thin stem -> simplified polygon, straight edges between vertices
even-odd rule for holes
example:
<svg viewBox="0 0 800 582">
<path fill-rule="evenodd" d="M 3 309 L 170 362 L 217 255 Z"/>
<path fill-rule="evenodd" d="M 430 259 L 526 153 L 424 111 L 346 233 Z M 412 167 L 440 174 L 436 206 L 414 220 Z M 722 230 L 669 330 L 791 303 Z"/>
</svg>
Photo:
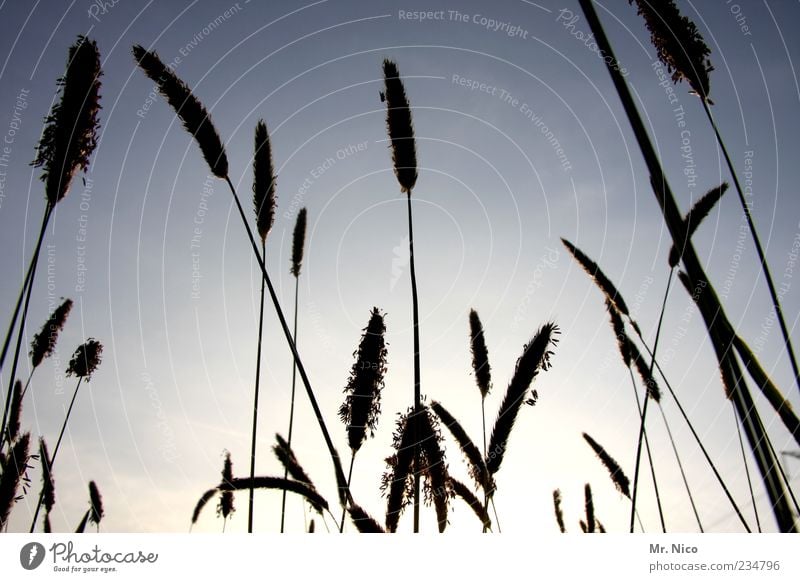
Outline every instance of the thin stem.
<svg viewBox="0 0 800 582">
<path fill-rule="evenodd" d="M 52 455 L 50 459 L 50 470 L 52 471 L 68 422 L 83 378 L 82 376 L 79 378 L 68 408 Z M 30 533 L 34 532 L 39 513 L 43 502 L 44 492 L 44 488 L 41 492 L 39 497 L 30 529 Z"/>
<path fill-rule="evenodd" d="M 706 100 L 701 98 L 702 104 L 709 121 L 715 133 L 716 138 L 722 152 L 735 185 L 740 202 L 749 227 L 771 298 L 783 337 L 786 350 L 790 360 L 798 390 L 800 390 L 800 372 L 780 303 L 760 239 L 757 233 L 750 208 L 747 203 L 736 172 L 728 152 Z"/>
<path fill-rule="evenodd" d="M 265 286 L 263 276 L 261 282 L 260 304 L 258 333 L 256 367 L 255 378 L 253 412 L 252 433 L 250 461 L 250 475 L 251 485 L 249 491 L 248 520 L 248 533 L 253 533 L 254 503 L 254 494 L 255 490 L 254 486 L 256 455 L 258 412 L 258 405 L 260 382 L 264 311 L 264 306 Z M 265 258 L 265 242 L 262 238 L 262 246 L 261 250 L 262 254 Z M 284 489 L 284 498 L 286 493 Z"/>
<path fill-rule="evenodd" d="M 293 361 L 292 380 L 288 436 L 287 444 L 291 447 L 293 431 L 293 422 L 295 401 L 296 379 L 297 366 Z M 299 276 L 296 276 L 294 304 L 294 313 L 293 340 L 296 346 L 297 340 L 298 305 L 299 283 Z M 281 533 L 284 533 L 286 496 L 286 491 L 284 490 L 282 495 L 281 516 Z M 284 468 L 284 480 L 288 475 L 288 468 Z"/>
<path fill-rule="evenodd" d="M 53 207 L 48 204 L 45 210 L 40 231 L 35 250 L 30 262 L 28 270 L 12 320 L 0 357 L 0 370 L 4 361 L 19 310 L 20 301 L 24 295 L 25 299 L 17 337 L 17 340 L 9 382 L 0 434 L 5 434 L 7 426 L 12 390 L 16 374 L 23 335 L 38 261 L 43 240 Z"/>
<path fill-rule="evenodd" d="M 352 473 L 353 472 L 354 460 L 356 452 L 357 451 L 353 450 L 351 456 L 351 460 L 349 469 L 348 474 L 347 483 L 349 488 L 351 483 Z M 347 509 L 343 508 L 340 522 L 339 533 L 343 533 L 343 531 L 345 520 L 346 510 Z"/>
<path fill-rule="evenodd" d="M 408 192 L 407 200 L 409 241 L 409 259 L 412 294 L 413 333 L 414 355 L 414 414 L 421 414 L 420 359 L 419 321 L 418 304 L 418 299 L 415 268 L 411 192 Z M 415 449 L 414 456 L 415 460 L 414 467 L 414 534 L 419 532 L 420 491 L 419 474 L 420 456 L 419 437 L 417 427 L 418 423 L 414 423 L 415 431 L 414 437 Z"/>
<path fill-rule="evenodd" d="M 676 459 L 690 502 L 694 514 L 701 533 L 704 533 L 704 529 L 689 484 L 674 438 L 669 424 L 662 405 L 659 402 L 659 409 L 667 431 L 668 437 Z"/>
<path fill-rule="evenodd" d="M 634 476 L 634 482 L 632 504 L 632 513 L 635 512 L 638 474 L 642 443 L 643 438 L 652 476 L 659 515 L 663 533 L 666 533 L 666 529 L 657 481 L 648 437 L 644 425 L 644 419 L 647 408 L 647 401 L 651 399 L 646 387 L 645 390 L 645 404 L 643 409 L 638 393 L 632 369 L 629 367 L 629 373 L 634 391 L 637 407 L 641 421 L 637 457 L 636 470 Z M 634 517 L 632 514 L 631 519 L 631 533 L 633 533 L 634 521 Z"/>
<path fill-rule="evenodd" d="M 760 523 L 759 515 L 755 499 L 746 453 L 744 448 L 744 444 L 739 424 L 735 417 L 735 408 L 734 411 L 734 418 L 737 429 L 737 433 L 744 467 L 751 501 L 756 521 L 758 532 L 761 533 L 762 531 Z"/>
<path fill-rule="evenodd" d="M 258 250 L 252 230 L 238 196 L 230 178 L 226 176 L 225 179 L 232 194 L 256 257 L 288 345 L 291 351 L 298 370 L 333 463 L 336 474 L 337 482 L 341 490 L 340 495 L 347 502 L 353 504 L 353 498 L 347 485 L 339 456 L 332 441 L 317 400 L 315 396 L 309 379 L 288 327 L 276 293 L 270 279 L 264 262 Z"/>
</svg>

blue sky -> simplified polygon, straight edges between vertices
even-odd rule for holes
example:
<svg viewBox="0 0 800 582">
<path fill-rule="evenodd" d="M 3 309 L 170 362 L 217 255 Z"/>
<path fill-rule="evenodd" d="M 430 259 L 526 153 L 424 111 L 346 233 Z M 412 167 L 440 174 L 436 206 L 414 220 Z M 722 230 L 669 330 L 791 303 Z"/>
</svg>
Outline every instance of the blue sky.
<svg viewBox="0 0 800 582">
<path fill-rule="evenodd" d="M 382 58 L 396 59 L 413 109 L 420 173 L 413 195 L 422 332 L 422 388 L 429 399 L 441 400 L 479 441 L 481 400 L 470 371 L 467 312 L 474 307 L 484 321 L 495 383 L 486 410 L 490 424 L 523 346 L 543 322 L 555 320 L 563 331 L 550 370 L 538 378 L 539 405 L 523 410 L 498 479 L 497 509 L 504 532 L 555 532 L 551 490 L 562 488 L 569 530 L 578 530 L 584 482 L 592 483 L 599 517 L 610 530 L 626 530 L 629 508 L 580 436 L 585 430 L 606 446 L 630 475 L 633 471 L 637 415 L 628 374 L 619 359 L 599 292 L 560 244 L 567 237 L 595 259 L 620 289 L 652 343 L 668 272 L 669 241 L 637 147 L 602 61 L 580 38 L 590 30 L 576 2 L 423 3 L 289 2 L 75 2 L 0 3 L 0 132 L 12 141 L 0 201 L 0 239 L 4 250 L 0 302 L 9 318 L 45 202 L 38 171 L 28 166 L 75 35 L 87 34 L 97 41 L 103 60 L 101 138 L 88 173 L 59 205 L 46 240 L 47 260 L 39 264 L 27 334 L 37 331 L 53 300 L 70 296 L 77 305 L 59 342 L 58 359 L 37 370 L 23 419 L 30 430 L 53 441 L 74 383 L 62 373 L 74 348 L 88 336 L 105 343 L 104 361 L 90 384 L 81 388 L 69 433 L 55 469 L 58 500 L 53 520 L 56 530 L 73 530 L 87 503 L 86 484 L 94 478 L 106 498 L 105 531 L 186 531 L 196 498 L 219 479 L 224 449 L 231 451 L 237 474 L 247 473 L 260 279 L 225 183 L 211 178 L 198 149 L 130 56 L 135 42 L 156 50 L 194 90 L 226 143 L 232 179 L 243 199 L 250 199 L 253 128 L 262 117 L 269 127 L 278 180 L 278 216 L 267 243 L 267 263 L 287 315 L 292 313 L 291 235 L 298 206 L 308 207 L 309 230 L 300 289 L 300 350 L 340 453 L 346 453 L 346 432 L 336 416 L 359 337 L 373 305 L 386 311 L 389 368 L 378 433 L 357 456 L 353 490 L 358 501 L 377 517 L 386 510 L 378 489 L 396 415 L 412 402 L 413 369 L 405 203 L 391 169 L 380 90 Z M 800 43 L 786 28 L 800 17 L 797 2 L 680 2 L 711 48 L 713 109 L 741 176 L 752 171 L 753 211 L 778 286 L 784 283 L 783 308 L 792 327 L 800 310 L 791 258 L 799 237 L 797 77 L 794 68 Z M 648 34 L 632 6 L 622 0 L 597 3 L 600 16 L 624 66 L 681 208 L 729 177 L 700 106 L 685 86 L 660 83 Z M 696 235 L 695 244 L 731 318 L 796 408 L 800 405 L 770 306 L 749 235 L 740 240 L 741 209 L 731 189 Z M 733 412 L 723 393 L 703 325 L 684 290 L 675 287 L 669 299 L 662 339 L 663 366 L 741 505 L 748 499 Z M 286 433 L 292 362 L 271 309 L 266 312 L 258 473 L 280 472 L 270 450 L 274 432 Z M 708 530 L 739 531 L 739 526 L 671 401 L 664 406 Z M 654 414 L 650 431 L 670 530 L 696 529 L 660 416 Z M 335 499 L 332 468 L 306 398 L 300 392 L 296 453 L 322 492 Z M 281 495 L 267 492 L 257 498 L 256 531 L 276 531 Z M 780 452 L 797 446 L 760 396 L 760 410 Z M 645 476 L 640 513 L 647 531 L 659 529 L 652 490 Z M 454 531 L 477 527 L 466 506 L 455 504 L 451 520 Z M 10 529 L 25 529 L 30 519 L 30 497 L 16 508 Z M 467 478 L 457 446 L 448 441 L 448 460 L 454 474 Z M 292 499 L 289 531 L 304 528 L 303 504 Z M 246 495 L 227 530 L 246 531 Z M 221 531 L 211 506 L 195 529 Z M 765 529 L 774 529 L 759 483 L 755 487 Z M 416 21 L 408 12 L 434 10 L 438 19 Z M 693 178 L 684 174 L 686 146 L 691 147 Z M 422 526 L 433 531 L 436 517 L 428 509 Z M 787 473 L 798 475 L 798 461 L 786 458 Z"/>
</svg>

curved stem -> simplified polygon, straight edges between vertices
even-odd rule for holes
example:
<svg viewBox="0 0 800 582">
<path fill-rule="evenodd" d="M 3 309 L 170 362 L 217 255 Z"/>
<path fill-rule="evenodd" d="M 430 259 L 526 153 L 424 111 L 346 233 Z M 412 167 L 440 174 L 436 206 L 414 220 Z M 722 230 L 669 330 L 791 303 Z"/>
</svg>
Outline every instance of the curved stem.
<svg viewBox="0 0 800 582">
<path fill-rule="evenodd" d="M 259 265 L 282 329 L 298 370 L 333 463 L 336 474 L 337 482 L 340 488 L 340 498 L 349 503 L 353 503 L 352 496 L 347 486 L 339 455 L 335 448 L 307 374 L 288 327 L 276 293 L 270 279 L 264 262 L 258 250 L 252 230 L 235 189 L 229 177 L 224 177 L 230 189 Z"/>
<path fill-rule="evenodd" d="M 52 470 L 68 423 L 83 377 L 79 377 L 77 384 L 66 413 L 65 418 L 60 431 L 58 439 L 50 459 L 50 470 Z M 39 513 L 43 502 L 44 490 L 42 490 L 39 497 L 30 529 L 30 533 L 34 532 Z"/>
<path fill-rule="evenodd" d="M 418 299 L 415 269 L 411 192 L 408 192 L 407 199 L 409 242 L 409 259 L 412 294 L 413 335 L 414 355 L 414 413 L 418 415 L 421 411 L 420 353 Z M 414 506 L 413 510 L 414 534 L 419 532 L 420 493 L 419 472 L 420 459 L 419 436 L 416 428 L 418 423 L 414 423 L 415 431 L 414 437 L 415 449 L 414 456 L 415 460 L 414 467 Z"/>
<path fill-rule="evenodd" d="M 704 110 L 713 129 L 717 140 L 735 185 L 740 202 L 750 230 L 770 295 L 783 337 L 786 351 L 789 357 L 798 390 L 800 390 L 800 372 L 780 303 L 760 239 L 757 233 L 750 208 L 747 203 L 736 172 L 728 152 L 706 100 L 701 99 Z"/>
<path fill-rule="evenodd" d="M 263 276 L 261 282 L 260 304 L 258 332 L 256 365 L 254 395 L 251 449 L 250 460 L 250 474 L 251 486 L 249 490 L 248 519 L 248 533 L 253 533 L 254 503 L 254 486 L 256 455 L 258 416 L 258 407 L 261 367 L 262 340 L 263 336 L 264 306 L 265 286 Z M 265 257 L 265 242 L 262 238 L 262 246 L 261 248 L 262 256 Z M 283 493 L 285 499 L 285 489 Z"/>
<path fill-rule="evenodd" d="M 287 443 L 291 448 L 293 432 L 293 423 L 295 402 L 296 384 L 296 376 L 297 368 L 296 363 L 293 363 L 289 423 Z M 296 276 L 294 307 L 293 341 L 297 344 L 298 301 L 299 287 L 299 276 Z M 286 491 L 284 491 L 282 496 L 281 515 L 281 533 L 284 532 L 286 498 Z M 284 478 L 288 477 L 288 468 L 284 469 Z"/>
</svg>

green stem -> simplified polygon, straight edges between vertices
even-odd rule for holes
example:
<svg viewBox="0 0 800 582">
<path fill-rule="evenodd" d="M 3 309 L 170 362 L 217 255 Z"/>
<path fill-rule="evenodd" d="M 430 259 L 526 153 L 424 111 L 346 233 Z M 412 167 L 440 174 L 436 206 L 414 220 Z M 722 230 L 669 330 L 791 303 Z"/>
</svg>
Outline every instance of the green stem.
<svg viewBox="0 0 800 582">
<path fill-rule="evenodd" d="M 255 380 L 253 411 L 252 434 L 250 461 L 250 475 L 251 485 L 249 491 L 248 518 L 248 533 L 253 533 L 254 505 L 254 486 L 256 455 L 258 416 L 258 406 L 260 382 L 264 311 L 265 286 L 263 276 L 261 281 L 260 304 L 257 349 Z M 261 252 L 265 258 L 265 242 L 262 238 L 262 245 Z"/>
</svg>

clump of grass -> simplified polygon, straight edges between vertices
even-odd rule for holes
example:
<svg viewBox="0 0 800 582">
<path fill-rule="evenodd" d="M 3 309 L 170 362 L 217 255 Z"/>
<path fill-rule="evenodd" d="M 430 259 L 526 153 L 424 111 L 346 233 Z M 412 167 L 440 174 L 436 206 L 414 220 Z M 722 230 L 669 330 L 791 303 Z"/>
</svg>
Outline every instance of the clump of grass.
<svg viewBox="0 0 800 582">
<path fill-rule="evenodd" d="M 295 278 L 299 278 L 300 273 L 304 256 L 304 250 L 307 222 L 307 210 L 304 206 L 298 213 L 293 233 L 292 258 L 292 262 L 291 273 Z"/>
<path fill-rule="evenodd" d="M 617 462 L 607 453 L 605 449 L 590 436 L 586 433 L 583 433 L 583 437 L 609 472 L 612 481 L 619 492 L 630 499 L 630 484 L 629 480 Z"/>
<path fill-rule="evenodd" d="M 18 436 L 21 425 L 22 401 L 22 383 L 18 379 L 14 384 L 13 390 L 8 424 L 7 425 L 6 440 L 10 447 Z"/>
<path fill-rule="evenodd" d="M 0 355 L 0 369 L 2 369 L 18 318 L 22 309 L 9 382 L 13 382 L 16 377 L 19 358 L 34 279 L 42 244 L 50 217 L 57 203 L 67 195 L 73 176 L 79 171 L 86 171 L 97 142 L 98 114 L 100 107 L 100 57 L 96 43 L 85 36 L 79 35 L 77 40 L 69 49 L 66 72 L 57 82 L 62 98 L 54 105 L 45 121 L 45 126 L 37 147 L 37 155 L 31 165 L 44 168 L 41 178 L 45 183 L 46 204 L 36 245 L 23 282 Z M 9 384 L 0 433 L 4 435 L 11 388 Z"/>
<path fill-rule="evenodd" d="M 233 492 L 225 490 L 221 492 L 220 499 L 217 508 L 217 514 L 223 516 L 224 524 L 235 511 Z M 230 483 L 233 478 L 233 469 L 230 451 L 226 451 L 224 461 L 223 468 L 221 473 L 222 477 L 222 483 Z"/>
<path fill-rule="evenodd" d="M 101 343 L 93 338 L 89 338 L 75 350 L 67 369 L 67 376 L 78 376 L 78 381 L 66 413 L 50 462 L 50 470 L 52 470 L 76 400 L 78 392 L 83 380 L 89 381 L 101 362 L 102 358 L 103 347 Z M 29 532 L 33 533 L 43 501 L 44 490 L 39 498 Z"/>
<path fill-rule="evenodd" d="M 414 485 L 413 475 L 419 474 L 425 481 L 425 501 L 436 508 L 439 531 L 443 532 L 447 524 L 447 512 L 452 491 L 444 451 L 442 447 L 442 438 L 437 421 L 426 406 L 419 414 L 410 409 L 399 417 L 393 437 L 394 454 L 386 460 L 388 468 L 382 479 L 381 489 L 387 496 L 386 530 L 395 533 L 400 517 L 405 507 L 413 503 Z M 414 435 L 419 435 L 419 456 L 415 458 L 416 441 Z"/>
<path fill-rule="evenodd" d="M 594 505 L 591 488 L 589 483 L 585 483 L 585 498 L 586 528 L 586 533 L 595 533 L 596 527 L 596 522 L 594 510 Z"/>
</svg>

